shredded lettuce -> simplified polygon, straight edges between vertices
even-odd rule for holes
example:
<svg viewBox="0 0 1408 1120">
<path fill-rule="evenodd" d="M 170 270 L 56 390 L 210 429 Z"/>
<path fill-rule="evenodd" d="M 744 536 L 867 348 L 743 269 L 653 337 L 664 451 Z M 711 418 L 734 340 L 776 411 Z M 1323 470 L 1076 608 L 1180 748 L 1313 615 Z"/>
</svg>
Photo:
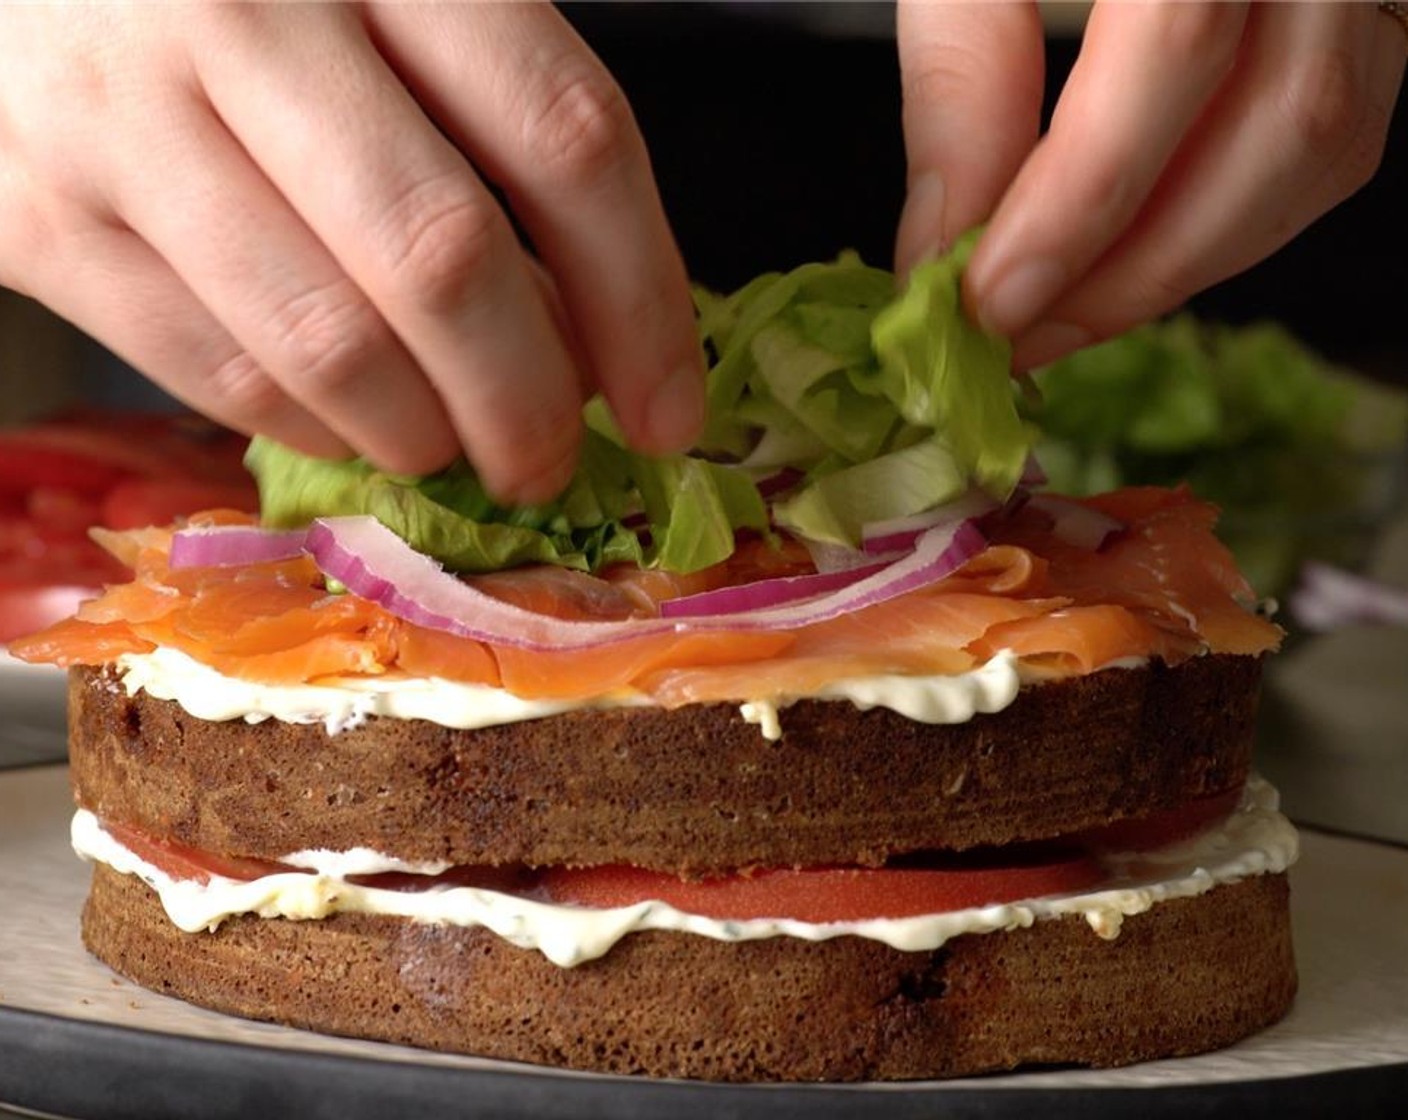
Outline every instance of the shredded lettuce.
<svg viewBox="0 0 1408 1120">
<path fill-rule="evenodd" d="M 854 254 L 759 277 L 729 296 L 695 290 L 701 341 L 710 357 L 707 429 L 696 452 L 650 460 L 628 449 L 604 401 L 594 398 L 584 410 L 587 432 L 577 472 L 561 497 L 542 506 L 509 508 L 495 504 L 464 460 L 427 477 L 390 475 L 361 460 L 337 462 L 309 458 L 261 438 L 253 442 L 246 462 L 260 485 L 263 519 L 273 527 L 296 527 L 322 515 L 371 514 L 418 550 L 459 572 L 486 572 L 529 563 L 551 563 L 590 571 L 620 560 L 687 573 L 727 559 L 741 529 L 770 534 L 777 526 L 811 539 L 857 545 L 865 522 L 919 514 L 978 486 L 1003 499 L 1016 484 L 1035 432 L 1018 416 L 1007 343 L 981 333 L 961 312 L 958 281 L 976 236 L 966 237 L 949 256 L 918 266 L 902 293 L 891 273 L 867 266 Z M 756 484 L 762 477 L 786 470 L 803 480 L 769 507 Z"/>
<path fill-rule="evenodd" d="M 1188 483 L 1196 493 L 1224 508 L 1221 532 L 1253 586 L 1264 596 L 1284 593 L 1308 556 L 1344 563 L 1364 544 L 1400 476 L 1408 427 L 1408 395 L 1333 367 L 1277 324 L 1261 323 L 1240 327 L 1206 323 L 1186 314 L 1142 327 L 1058 361 L 1035 375 L 1040 395 L 1022 409 L 1044 432 L 1036 452 L 1054 490 L 1077 494 L 1095 493 L 1124 485 Z"/>
<path fill-rule="evenodd" d="M 787 465 L 806 471 L 806 483 L 793 495 L 773 505 L 775 522 L 808 539 L 856 545 L 865 522 L 919 513 L 953 499 L 976 485 L 1004 499 L 1017 483 L 1035 433 L 1017 415 L 1008 343 L 983 333 L 963 316 L 959 295 L 960 275 L 977 237 L 974 230 L 946 256 L 915 268 L 904 291 L 897 294 L 893 277 L 847 253 L 830 265 L 809 264 L 790 273 L 761 277 L 727 298 L 697 293 L 703 339 L 717 359 L 710 376 L 711 421 L 705 447 L 717 453 L 746 454 L 745 462 L 772 467 Z"/>
<path fill-rule="evenodd" d="M 372 515 L 418 550 L 457 572 L 482 573 L 532 563 L 547 563 L 591 571 L 615 562 L 658 565 L 681 573 L 700 569 L 729 556 L 737 528 L 767 529 L 767 512 L 755 486 L 741 470 L 682 456 L 654 461 L 627 451 L 589 427 L 579 465 L 567 490 L 553 503 L 529 507 L 500 507 L 490 499 L 475 473 L 463 460 L 431 476 L 402 476 L 380 471 L 362 460 L 332 461 L 310 458 L 266 439 L 253 440 L 245 461 L 259 483 L 263 522 L 274 527 L 296 527 L 322 516 Z M 624 520 L 639 510 L 651 531 L 645 538 Z"/>
</svg>

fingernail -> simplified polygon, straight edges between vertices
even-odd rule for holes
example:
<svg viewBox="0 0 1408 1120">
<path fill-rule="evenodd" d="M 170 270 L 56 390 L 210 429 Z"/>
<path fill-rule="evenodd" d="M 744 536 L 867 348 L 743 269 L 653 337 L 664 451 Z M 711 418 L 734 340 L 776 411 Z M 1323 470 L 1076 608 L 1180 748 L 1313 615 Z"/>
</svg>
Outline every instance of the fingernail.
<svg viewBox="0 0 1408 1120">
<path fill-rule="evenodd" d="M 921 261 L 938 255 L 945 250 L 944 225 L 946 189 L 943 177 L 935 171 L 927 171 L 917 175 L 909 185 L 896 235 L 895 266 L 898 276 L 904 276 Z"/>
<path fill-rule="evenodd" d="M 662 453 L 686 450 L 698 439 L 704 423 L 706 407 L 703 370 L 697 361 L 690 361 L 677 368 L 657 386 L 650 398 L 645 420 L 649 450 Z"/>
<path fill-rule="evenodd" d="M 1094 336 L 1089 330 L 1073 323 L 1049 321 L 1038 324 L 1020 336 L 1014 345 L 1013 358 L 1013 369 L 1022 372 L 1049 363 L 1091 343 Z"/>
<path fill-rule="evenodd" d="M 1026 329 L 1060 292 L 1067 279 L 1067 269 L 1058 261 L 1051 258 L 1035 258 L 1021 263 L 1001 274 L 995 284 L 978 301 L 978 315 L 983 326 L 991 332 L 1012 337 Z"/>
</svg>

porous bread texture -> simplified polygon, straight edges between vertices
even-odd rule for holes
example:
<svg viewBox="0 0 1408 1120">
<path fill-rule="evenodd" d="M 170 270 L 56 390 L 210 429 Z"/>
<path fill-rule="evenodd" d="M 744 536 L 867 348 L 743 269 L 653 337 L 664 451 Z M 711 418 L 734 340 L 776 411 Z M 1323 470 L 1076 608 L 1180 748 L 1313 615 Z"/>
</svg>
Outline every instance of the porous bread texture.
<svg viewBox="0 0 1408 1120">
<path fill-rule="evenodd" d="M 77 801 L 101 818 L 216 853 L 270 859 L 305 849 L 371 848 L 403 859 L 469 864 L 584 865 L 623 863 L 695 876 L 757 866 L 878 865 L 897 853 L 1035 841 L 1150 813 L 1242 785 L 1249 773 L 1260 671 L 1258 658 L 1214 654 L 1170 668 L 1156 663 L 1024 688 L 1008 709 L 955 725 L 918 724 L 886 709 L 860 710 L 845 701 L 801 701 L 781 711 L 782 739 L 770 742 L 730 704 L 585 710 L 478 730 L 451 730 L 426 721 L 377 719 L 330 736 L 320 724 L 206 722 L 175 703 L 126 693 L 109 670 L 76 669 L 70 687 L 71 766 Z"/>
<path fill-rule="evenodd" d="M 71 680 L 71 762 L 77 800 L 100 817 L 220 854 L 274 858 L 302 849 L 370 847 L 404 859 L 539 865 L 625 862 L 691 873 L 759 865 L 879 862 L 896 853 L 1041 839 L 1144 814 L 1241 785 L 1248 774 L 1260 663 L 1253 658 L 1210 655 L 1173 668 L 1152 665 L 1026 688 L 1008 710 L 953 726 L 919 725 L 885 710 L 862 712 L 845 702 L 802 702 L 783 711 L 783 739 L 770 743 L 730 705 L 585 711 L 472 732 L 383 718 L 330 737 L 320 725 L 205 723 L 168 701 L 127 695 L 109 671 L 78 670 Z M 936 951 L 906 952 L 852 935 L 819 942 L 783 937 L 739 943 L 661 930 L 630 934 L 603 957 L 566 970 L 485 930 L 345 912 L 316 922 L 234 916 L 212 933 L 179 932 L 147 883 L 98 865 L 82 922 L 85 943 L 101 959 L 141 984 L 220 1011 L 333 1033 L 583 1070 L 734 1081 L 835 1081 L 952 1077 L 1042 1062 L 1108 1066 L 1220 1048 L 1278 1019 L 1289 1007 L 1296 985 L 1284 875 L 1265 875 L 1159 905 L 1125 920 L 1119 938 L 1103 941 L 1079 916 L 1043 920 L 1026 929 L 956 937 Z"/>
<path fill-rule="evenodd" d="M 83 917 L 83 940 L 99 959 L 146 987 L 224 1012 L 332 1033 L 581 1070 L 727 1081 L 852 1081 L 953 1077 L 1041 1063 L 1113 1066 L 1221 1048 L 1278 1020 L 1291 1005 L 1296 986 L 1285 875 L 1264 875 L 1164 903 L 1125 920 L 1119 938 L 1102 941 L 1079 916 L 1039 921 L 1027 929 L 956 937 L 935 951 L 905 952 L 853 936 L 815 942 L 782 937 L 738 944 L 675 931 L 633 933 L 602 958 L 565 970 L 482 929 L 420 924 L 403 919 L 345 913 L 317 922 L 234 917 L 213 933 L 185 934 L 170 923 L 155 893 L 141 880 L 98 865 Z"/>
</svg>

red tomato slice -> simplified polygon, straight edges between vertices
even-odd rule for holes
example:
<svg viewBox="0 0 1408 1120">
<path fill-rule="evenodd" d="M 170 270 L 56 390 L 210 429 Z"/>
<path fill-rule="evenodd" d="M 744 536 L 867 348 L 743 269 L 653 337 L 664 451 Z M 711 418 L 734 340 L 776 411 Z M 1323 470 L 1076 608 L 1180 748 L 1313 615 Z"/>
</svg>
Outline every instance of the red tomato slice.
<svg viewBox="0 0 1408 1120">
<path fill-rule="evenodd" d="M 130 479 L 119 483 L 108 492 L 102 503 L 102 523 L 109 528 L 121 531 L 170 524 L 178 517 L 205 509 L 226 508 L 255 512 L 258 508 L 258 494 L 252 479 L 246 483 L 218 483 L 172 479 Z"/>
<path fill-rule="evenodd" d="M 48 565 L 43 563 L 53 549 L 73 545 L 78 542 L 86 542 L 86 535 L 70 530 L 59 530 L 36 521 L 27 515 L 0 516 L 0 562 L 30 561 L 36 573 Z"/>
<path fill-rule="evenodd" d="M 114 476 L 205 480 L 220 483 L 236 483 L 248 477 L 241 464 L 248 439 L 193 414 L 131 413 L 78 410 L 21 428 L 0 431 L 0 492 L 8 488 L 25 489 L 36 484 L 70 486 L 86 493 L 99 493 Z"/>
<path fill-rule="evenodd" d="M 174 879 L 208 882 L 212 875 L 242 881 L 250 881 L 267 875 L 308 870 L 279 862 L 243 857 L 223 856 L 165 839 L 160 839 L 130 826 L 103 822 L 103 828 L 132 853 Z M 407 892 L 435 887 L 466 886 L 508 893 L 532 889 L 535 874 L 517 866 L 503 868 L 464 866 L 452 868 L 437 876 L 396 872 L 349 876 L 348 881 L 363 886 Z"/>
<path fill-rule="evenodd" d="M 57 487 L 88 496 L 100 496 L 130 472 L 124 467 L 85 453 L 79 448 L 52 447 L 26 440 L 23 433 L 2 433 L 0 437 L 0 491 L 23 493 L 38 487 Z"/>
<path fill-rule="evenodd" d="M 554 868 L 543 872 L 542 886 L 549 899 L 595 908 L 611 908 L 657 899 L 685 912 L 715 919 L 785 918 L 816 923 L 919 916 L 1088 889 L 1106 878 L 1102 867 L 1091 857 L 1080 856 L 1043 862 L 965 869 L 895 868 L 871 869 L 843 868 L 795 870 L 781 869 L 709 880 L 683 881 L 672 875 L 626 866 L 609 866 L 581 869 Z"/>
<path fill-rule="evenodd" d="M 1148 851 L 1188 838 L 1230 815 L 1239 803 L 1242 791 L 1238 788 L 1200 799 L 1138 819 L 1127 820 L 1082 833 L 1077 839 L 1082 845 L 1096 851 Z"/>
<path fill-rule="evenodd" d="M 684 882 L 672 875 L 623 866 L 577 869 L 555 868 L 534 872 L 519 868 L 457 867 L 435 877 L 393 873 L 351 877 L 353 882 L 382 889 L 413 890 L 436 886 L 468 886 L 513 893 L 529 892 L 552 901 L 598 908 L 618 907 L 658 898 L 686 912 L 717 919 L 784 918 L 818 923 L 916 916 L 1088 889 L 1103 880 L 1106 873 L 1092 857 L 1063 855 L 1057 858 L 958 870 L 923 868 L 777 870 L 713 880 Z M 212 854 L 123 825 L 104 822 L 104 828 L 130 851 L 173 878 L 208 882 L 212 875 L 247 881 L 269 874 L 300 870 L 277 862 Z"/>
<path fill-rule="evenodd" d="M 158 839 L 125 825 L 103 822 L 102 827 L 129 851 L 174 879 L 206 883 L 214 876 L 246 881 L 277 873 L 300 870 L 277 862 L 230 856 L 220 856 L 165 839 Z"/>
<path fill-rule="evenodd" d="M 172 462 L 168 440 L 159 436 L 120 431 L 116 421 L 102 423 L 96 420 L 89 421 L 55 420 L 0 433 L 0 448 L 17 455 L 32 456 L 42 462 L 83 461 L 106 470 L 112 475 L 130 475 L 158 477 L 180 473 L 182 464 Z M 66 480 L 40 479 L 55 484 L 64 484 Z"/>
<path fill-rule="evenodd" d="M 442 887 L 468 887 L 505 893 L 523 893 L 533 890 L 537 880 L 537 874 L 520 866 L 495 867 L 466 865 L 453 867 L 441 874 L 433 876 L 415 873 L 395 872 L 348 876 L 347 882 L 376 889 L 410 892 Z"/>
<path fill-rule="evenodd" d="M 73 614 L 82 601 L 95 597 L 100 592 L 96 586 L 37 586 L 33 584 L 0 583 L 0 645 L 37 631 Z"/>
<path fill-rule="evenodd" d="M 71 488 L 45 485 L 32 488 L 25 497 L 25 509 L 31 519 L 37 524 L 53 530 L 85 536 L 87 528 L 98 523 L 101 509 L 97 496 L 83 494 Z"/>
</svg>

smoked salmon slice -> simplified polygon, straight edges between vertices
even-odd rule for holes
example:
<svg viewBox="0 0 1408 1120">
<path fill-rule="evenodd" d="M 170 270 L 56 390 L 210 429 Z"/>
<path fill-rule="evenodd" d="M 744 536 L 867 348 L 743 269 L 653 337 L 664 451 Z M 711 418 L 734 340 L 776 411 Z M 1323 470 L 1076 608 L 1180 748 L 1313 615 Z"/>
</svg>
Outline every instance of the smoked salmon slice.
<svg viewBox="0 0 1408 1120">
<path fill-rule="evenodd" d="M 1257 654 L 1277 647 L 1282 631 L 1254 610 L 1255 595 L 1237 568 L 1231 553 L 1214 535 L 1216 508 L 1193 497 L 1186 487 L 1174 489 L 1135 487 L 1080 501 L 1122 522 L 1127 527 L 1102 549 L 1094 551 L 1062 542 L 1033 510 L 1021 510 L 996 533 L 1002 541 L 1031 548 L 1047 560 L 1043 584 L 1048 594 L 1067 597 L 1080 605 L 1118 605 L 1192 639 L 1195 652 L 1201 644 L 1218 653 Z"/>
<path fill-rule="evenodd" d="M 879 674 L 933 675 L 963 673 L 1005 649 L 1015 653 L 1030 672 L 1045 676 L 1078 675 L 1137 658 L 1176 662 L 1205 651 L 1256 655 L 1277 646 L 1281 631 L 1251 608 L 1252 593 L 1212 530 L 1217 511 L 1185 491 L 1136 488 L 1085 501 L 1125 526 L 1098 550 L 1064 542 L 1042 514 L 1025 508 L 990 520 L 988 548 L 944 580 L 884 603 L 792 631 L 655 633 L 586 652 L 543 652 L 496 646 L 417 627 L 352 594 L 331 594 L 307 557 L 239 568 L 168 568 L 169 531 L 105 535 L 109 550 L 135 568 L 134 578 L 82 606 L 78 616 L 11 645 L 15 657 L 61 665 L 96 665 L 163 646 L 177 649 L 229 676 L 271 684 L 295 684 L 354 675 L 408 674 L 502 687 L 524 698 L 585 699 L 626 692 L 663 705 L 807 695 L 835 680 Z M 728 562 L 685 576 L 618 566 L 596 576 L 543 565 L 472 578 L 478 589 L 527 609 L 565 619 L 600 620 L 656 617 L 664 600 L 736 584 L 814 571 L 802 545 L 785 539 L 778 545 L 759 539 L 744 540 Z"/>
</svg>

